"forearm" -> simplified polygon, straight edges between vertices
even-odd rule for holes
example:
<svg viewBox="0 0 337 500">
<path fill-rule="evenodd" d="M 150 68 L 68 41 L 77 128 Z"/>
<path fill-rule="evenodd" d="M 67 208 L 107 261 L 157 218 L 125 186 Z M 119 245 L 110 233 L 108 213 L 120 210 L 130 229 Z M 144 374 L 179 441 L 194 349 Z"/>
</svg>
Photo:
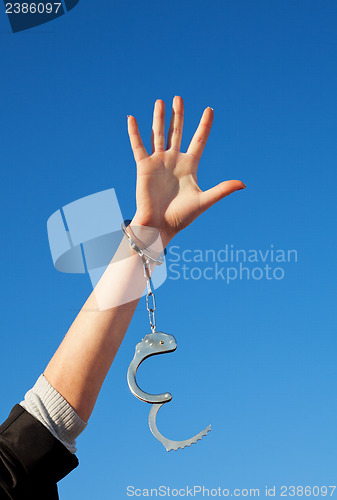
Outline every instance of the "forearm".
<svg viewBox="0 0 337 500">
<path fill-rule="evenodd" d="M 49 363 L 44 373 L 48 381 L 69 403 L 75 410 L 82 420 L 87 421 L 91 414 L 101 387 L 127 330 L 145 286 L 144 270 L 141 258 L 132 251 L 128 241 L 124 237 L 118 250 L 95 289 L 91 294 L 73 323 L 57 351 Z"/>
</svg>

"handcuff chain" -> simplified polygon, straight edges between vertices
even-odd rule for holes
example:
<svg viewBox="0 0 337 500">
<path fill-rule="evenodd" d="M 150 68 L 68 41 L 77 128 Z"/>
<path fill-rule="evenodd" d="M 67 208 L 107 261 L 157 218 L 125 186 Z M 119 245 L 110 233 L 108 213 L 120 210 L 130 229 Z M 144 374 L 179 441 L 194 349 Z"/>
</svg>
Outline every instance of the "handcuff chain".
<svg viewBox="0 0 337 500">
<path fill-rule="evenodd" d="M 135 243 L 132 237 L 128 232 L 128 231 L 124 221 L 121 225 L 121 229 L 127 238 L 132 248 L 136 251 L 143 261 L 144 275 L 146 279 L 147 287 L 146 303 L 149 316 L 149 320 L 151 328 L 152 333 L 155 333 L 156 330 L 155 313 L 156 306 L 155 301 L 155 297 L 151 285 L 151 278 L 152 274 L 151 269 L 151 263 L 155 264 L 160 265 L 164 262 L 164 253 L 156 259 L 149 255 L 144 251 L 147 249 L 140 249 Z M 150 297 L 152 301 L 152 307 L 150 307 Z"/>
<path fill-rule="evenodd" d="M 150 263 L 147 259 L 143 259 L 144 275 L 146 279 L 147 288 L 146 303 L 147 308 L 149 315 L 149 320 L 151 328 L 152 333 L 155 333 L 156 329 L 155 312 L 156 309 L 155 296 L 151 286 L 151 278 L 152 276 Z M 149 300 L 152 300 L 152 307 L 150 307 Z"/>
</svg>

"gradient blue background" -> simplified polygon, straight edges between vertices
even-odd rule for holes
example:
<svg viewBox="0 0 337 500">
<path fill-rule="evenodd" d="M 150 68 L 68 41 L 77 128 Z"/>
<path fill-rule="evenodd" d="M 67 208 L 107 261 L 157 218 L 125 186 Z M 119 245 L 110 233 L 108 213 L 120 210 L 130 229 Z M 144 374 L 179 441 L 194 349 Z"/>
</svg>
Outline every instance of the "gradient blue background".
<svg viewBox="0 0 337 500">
<path fill-rule="evenodd" d="M 152 111 L 155 98 L 163 98 L 169 111 L 174 94 L 184 96 L 186 113 L 183 148 L 187 147 L 204 108 L 211 105 L 215 111 L 214 126 L 200 166 L 199 183 L 203 190 L 225 179 L 241 178 L 248 187 L 217 204 L 174 240 L 181 248 L 220 249 L 227 243 L 244 249 L 274 247 L 298 250 L 298 263 L 287 264 L 283 281 L 236 281 L 227 286 L 223 281 L 168 280 L 157 292 L 158 327 L 177 336 L 178 346 L 176 353 L 147 361 L 140 374 L 140 381 L 149 392 L 169 390 L 175 399 L 159 413 L 158 426 L 166 436 L 182 440 L 211 423 L 213 431 L 199 443 L 183 451 L 167 453 L 146 428 L 149 406 L 135 399 L 128 390 L 125 374 L 136 344 L 149 329 L 144 304 L 140 305 L 102 390 L 88 428 L 78 440 L 79 467 L 59 484 L 60 500 L 124 499 L 127 485 L 145 488 L 202 485 L 212 488 L 261 488 L 261 496 L 266 485 L 329 485 L 337 483 L 337 417 L 336 264 L 336 213 L 335 202 L 337 143 L 337 8 L 336 1 L 238 0 L 210 1 L 81 1 L 71 13 L 38 28 L 13 35 L 2 5 L 0 20 L 1 102 L 1 279 L 1 420 L 5 419 L 11 407 L 20 400 L 42 372 L 91 289 L 88 276 L 60 274 L 53 268 L 45 224 L 50 214 L 70 201 L 114 186 L 125 218 L 134 215 L 135 167 L 126 132 L 126 114 L 136 115 L 145 144 L 149 147 Z"/>
</svg>

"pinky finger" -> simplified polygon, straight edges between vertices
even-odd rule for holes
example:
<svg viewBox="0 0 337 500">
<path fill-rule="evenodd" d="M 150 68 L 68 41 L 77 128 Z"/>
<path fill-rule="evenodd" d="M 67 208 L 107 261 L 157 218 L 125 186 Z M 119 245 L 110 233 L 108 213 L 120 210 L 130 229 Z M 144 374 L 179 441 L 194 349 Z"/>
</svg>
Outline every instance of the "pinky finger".
<svg viewBox="0 0 337 500">
<path fill-rule="evenodd" d="M 140 161 L 149 156 L 144 146 L 139 132 L 138 125 L 136 119 L 132 116 L 128 114 L 128 133 L 133 153 L 136 163 L 140 162 Z"/>
</svg>

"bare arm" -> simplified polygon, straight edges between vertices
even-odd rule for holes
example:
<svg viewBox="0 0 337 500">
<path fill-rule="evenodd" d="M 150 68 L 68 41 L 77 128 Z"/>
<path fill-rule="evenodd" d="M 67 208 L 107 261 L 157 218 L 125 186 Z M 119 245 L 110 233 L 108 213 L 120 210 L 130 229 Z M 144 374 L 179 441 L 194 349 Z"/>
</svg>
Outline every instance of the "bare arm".
<svg viewBox="0 0 337 500">
<path fill-rule="evenodd" d="M 152 155 L 146 152 L 134 117 L 128 116 L 128 131 L 132 148 L 137 165 L 137 187 L 136 192 L 137 210 L 132 223 L 140 240 L 145 241 L 148 227 L 154 228 L 160 233 L 163 246 L 167 245 L 175 235 L 216 202 L 235 191 L 246 187 L 241 181 L 233 180 L 224 182 L 204 192 L 197 185 L 197 168 L 211 129 L 213 118 L 213 109 L 207 108 L 204 112 L 197 130 L 186 153 L 180 152 L 184 113 L 183 100 L 179 97 L 175 97 L 173 103 L 172 116 L 165 149 L 164 123 L 165 113 L 163 101 L 156 101 L 153 118 L 152 141 Z M 141 260 L 137 255 L 133 254 L 125 237 L 116 255 L 73 323 L 60 346 L 46 368 L 44 375 L 50 383 L 69 403 L 84 422 L 89 419 L 102 385 L 130 323 L 145 284 Z M 102 310 L 100 302 L 105 299 L 113 305 Z M 125 303 L 125 297 L 135 298 Z M 125 259 L 126 254 L 133 256 Z"/>
</svg>

